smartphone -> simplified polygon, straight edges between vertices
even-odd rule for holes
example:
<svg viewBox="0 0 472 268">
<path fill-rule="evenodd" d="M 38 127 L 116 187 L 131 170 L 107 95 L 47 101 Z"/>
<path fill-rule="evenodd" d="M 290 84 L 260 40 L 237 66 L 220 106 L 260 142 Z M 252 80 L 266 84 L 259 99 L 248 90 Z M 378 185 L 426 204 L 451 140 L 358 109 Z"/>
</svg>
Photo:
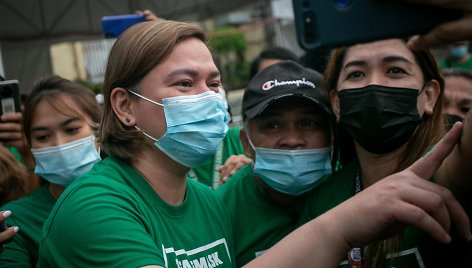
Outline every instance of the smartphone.
<svg viewBox="0 0 472 268">
<path fill-rule="evenodd" d="M 145 21 L 144 15 L 132 14 L 127 14 L 129 15 L 107 16 L 102 17 L 102 23 L 103 33 L 106 38 L 115 38 L 119 36 L 123 32 L 130 27 L 137 23 Z"/>
<path fill-rule="evenodd" d="M 5 81 L 0 81 L 0 109 L 1 115 L 8 113 L 21 112 L 20 99 L 19 84 L 17 80 L 7 80 Z"/>
<path fill-rule="evenodd" d="M 408 3 L 402 1 L 388 0 L 293 0 L 296 30 L 299 43 L 304 49 L 332 48 L 383 39 L 407 37 L 417 34 L 424 34 L 439 24 L 456 19 L 464 15 L 461 11 Z"/>
</svg>

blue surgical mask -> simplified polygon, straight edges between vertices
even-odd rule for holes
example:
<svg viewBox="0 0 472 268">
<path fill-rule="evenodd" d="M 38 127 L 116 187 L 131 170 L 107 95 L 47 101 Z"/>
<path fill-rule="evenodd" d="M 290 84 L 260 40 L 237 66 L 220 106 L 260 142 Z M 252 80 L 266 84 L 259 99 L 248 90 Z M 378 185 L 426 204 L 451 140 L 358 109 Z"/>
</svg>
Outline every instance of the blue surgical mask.
<svg viewBox="0 0 472 268">
<path fill-rule="evenodd" d="M 463 58 L 468 52 L 468 46 L 466 45 L 458 45 L 460 46 L 455 46 L 450 49 L 449 53 L 450 57 L 458 59 Z"/>
<path fill-rule="evenodd" d="M 206 92 L 201 94 L 180 96 L 162 99 L 162 104 L 149 99 L 135 92 L 129 91 L 133 94 L 143 99 L 159 106 L 163 106 L 167 125 L 167 131 L 163 136 L 157 139 L 142 131 L 139 127 L 135 126 L 135 128 L 141 131 L 146 136 L 155 141 L 154 145 L 169 157 L 175 161 L 185 166 L 190 168 L 198 166 L 214 155 L 218 147 L 222 141 L 228 129 L 228 125 L 229 117 L 226 111 L 222 97 L 218 94 L 212 91 Z"/>
<path fill-rule="evenodd" d="M 65 188 L 73 181 L 77 178 L 90 170 L 95 162 L 99 161 L 100 157 L 95 144 L 95 138 L 93 135 L 61 145 L 37 149 L 30 149 L 36 161 L 35 173 L 51 183 L 59 185 Z"/>
<path fill-rule="evenodd" d="M 270 149 L 268 148 L 254 147 L 249 139 L 249 142 L 255 151 L 255 163 L 253 169 L 253 174 L 259 177 L 269 186 L 275 190 L 282 193 L 294 196 L 299 196 L 313 189 L 317 186 L 332 172 L 331 163 L 331 156 L 332 148 L 328 147 L 313 149 L 292 150 Z"/>
</svg>

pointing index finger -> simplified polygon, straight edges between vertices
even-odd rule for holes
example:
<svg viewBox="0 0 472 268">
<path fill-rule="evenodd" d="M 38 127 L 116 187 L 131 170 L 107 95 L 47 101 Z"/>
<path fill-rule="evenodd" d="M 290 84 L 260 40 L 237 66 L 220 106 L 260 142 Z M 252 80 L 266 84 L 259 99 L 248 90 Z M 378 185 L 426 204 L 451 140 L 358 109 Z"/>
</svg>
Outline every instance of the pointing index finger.
<svg viewBox="0 0 472 268">
<path fill-rule="evenodd" d="M 451 152 L 458 141 L 460 137 L 463 125 L 464 124 L 460 122 L 456 122 L 453 126 L 449 132 L 435 145 L 435 147 L 422 158 L 418 160 L 412 165 L 408 169 L 415 173 L 420 177 L 427 179 L 431 178 L 443 161 Z"/>
</svg>

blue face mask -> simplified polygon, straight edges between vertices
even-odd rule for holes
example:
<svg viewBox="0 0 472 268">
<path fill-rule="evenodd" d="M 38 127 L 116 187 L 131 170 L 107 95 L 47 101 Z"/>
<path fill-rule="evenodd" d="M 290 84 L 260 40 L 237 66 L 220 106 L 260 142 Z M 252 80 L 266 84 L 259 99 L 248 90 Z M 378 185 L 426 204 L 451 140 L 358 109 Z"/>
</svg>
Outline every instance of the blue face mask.
<svg viewBox="0 0 472 268">
<path fill-rule="evenodd" d="M 468 46 L 466 45 L 461 45 L 459 46 L 455 46 L 451 48 L 449 54 L 452 58 L 456 58 L 459 59 L 464 57 L 468 52 Z"/>
<path fill-rule="evenodd" d="M 90 170 L 95 162 L 99 161 L 100 157 L 96 149 L 95 138 L 93 135 L 66 144 L 38 149 L 30 149 L 36 161 L 35 173 L 51 183 L 59 185 L 65 188 L 73 181 L 77 178 Z"/>
<path fill-rule="evenodd" d="M 212 91 L 207 92 L 195 95 L 171 97 L 162 100 L 163 104 L 158 103 L 143 96 L 135 92 L 129 91 L 133 94 L 143 99 L 159 106 L 163 106 L 167 125 L 167 131 L 163 136 L 157 139 L 140 130 L 136 125 L 135 128 L 139 130 L 145 135 L 155 141 L 154 145 L 161 151 L 175 161 L 187 167 L 194 167 L 198 166 L 213 156 L 224 137 L 228 129 L 228 125 L 229 117 L 226 111 L 222 97 L 218 94 Z"/>
<path fill-rule="evenodd" d="M 331 147 L 327 147 L 316 149 L 290 150 L 273 149 L 257 147 L 254 147 L 249 139 L 249 142 L 255 151 L 256 158 L 253 170 L 253 174 L 259 177 L 270 187 L 279 192 L 294 196 L 298 196 L 313 189 L 321 183 L 326 177 L 325 175 L 331 174 L 332 170 L 331 165 Z"/>
</svg>

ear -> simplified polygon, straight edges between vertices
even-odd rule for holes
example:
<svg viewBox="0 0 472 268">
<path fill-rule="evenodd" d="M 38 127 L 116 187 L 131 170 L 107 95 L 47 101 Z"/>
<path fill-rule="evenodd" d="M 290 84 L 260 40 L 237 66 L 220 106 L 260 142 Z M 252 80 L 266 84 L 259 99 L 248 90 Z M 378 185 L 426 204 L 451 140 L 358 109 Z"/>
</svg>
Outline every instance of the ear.
<svg viewBox="0 0 472 268">
<path fill-rule="evenodd" d="M 254 158 L 255 153 L 252 147 L 249 143 L 247 136 L 246 131 L 243 127 L 240 131 L 239 136 L 240 139 L 244 150 L 244 154 L 249 157 L 249 158 L 254 159 Z"/>
<path fill-rule="evenodd" d="M 337 93 L 335 89 L 332 89 L 329 93 L 330 100 L 333 111 L 336 117 L 337 121 L 339 121 L 339 111 L 340 113 L 339 99 Z"/>
<path fill-rule="evenodd" d="M 134 126 L 136 123 L 135 117 L 133 112 L 132 105 L 131 97 L 127 90 L 122 88 L 118 87 L 112 90 L 110 97 L 111 106 L 113 111 L 122 124 L 129 127 Z"/>
<path fill-rule="evenodd" d="M 424 93 L 425 99 L 423 109 L 424 107 L 424 113 L 430 116 L 434 115 L 433 114 L 433 110 L 439 97 L 440 93 L 440 86 L 438 81 L 436 80 L 430 80 L 424 89 Z"/>
</svg>

